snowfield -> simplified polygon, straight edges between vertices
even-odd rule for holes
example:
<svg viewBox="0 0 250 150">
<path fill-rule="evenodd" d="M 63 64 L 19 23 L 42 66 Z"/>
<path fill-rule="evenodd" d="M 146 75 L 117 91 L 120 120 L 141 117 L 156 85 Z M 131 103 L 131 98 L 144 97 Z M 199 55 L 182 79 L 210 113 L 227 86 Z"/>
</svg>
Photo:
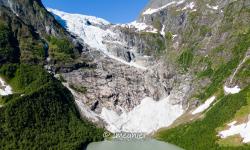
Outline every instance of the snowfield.
<svg viewBox="0 0 250 150">
<path fill-rule="evenodd" d="M 192 2 L 188 4 L 183 8 L 181 9 L 184 10 L 190 9 L 193 10 L 195 6 L 195 4 L 196 3 Z"/>
<path fill-rule="evenodd" d="M 108 125 L 106 127 L 109 131 L 114 132 L 118 132 L 122 131 L 127 132 L 138 132 L 151 133 L 163 127 L 166 127 L 170 125 L 179 117 L 184 113 L 184 111 L 181 105 L 174 105 L 170 104 L 170 100 L 169 97 L 163 99 L 159 101 L 155 101 L 151 98 L 147 97 L 141 101 L 141 104 L 134 108 L 132 111 L 128 112 L 129 113 L 124 112 L 120 115 L 119 115 L 115 112 L 111 110 L 104 108 L 103 109 L 100 116 Z"/>
<path fill-rule="evenodd" d="M 170 126 L 174 121 L 184 113 L 184 109 L 183 109 L 181 104 L 176 104 L 174 105 L 170 103 L 169 97 L 164 98 L 160 101 L 156 101 L 149 97 L 143 99 L 140 105 L 136 106 L 133 110 L 129 112 L 125 112 L 123 108 L 119 107 L 123 114 L 118 115 L 115 111 L 107 109 L 103 106 L 101 114 L 97 114 L 86 107 L 81 101 L 81 97 L 74 90 L 69 87 L 68 83 L 64 83 L 62 84 L 71 91 L 75 98 L 75 102 L 81 114 L 89 119 L 94 122 L 98 122 L 100 118 L 108 124 L 104 127 L 108 130 L 113 133 L 118 132 L 140 132 L 149 134 L 156 131 L 161 128 Z"/>
<path fill-rule="evenodd" d="M 145 24 L 146 23 L 142 23 L 135 21 L 132 22 L 127 24 L 120 24 L 116 25 L 119 26 L 129 28 L 133 28 L 137 29 L 137 32 L 143 31 L 144 32 L 158 33 L 158 30 L 153 27 L 153 26 Z"/>
<path fill-rule="evenodd" d="M 216 98 L 217 97 L 213 96 L 207 100 L 206 101 L 206 102 L 195 109 L 192 113 L 192 115 L 194 115 L 202 112 L 208 108 L 209 108 L 212 103 L 213 103 Z"/>
<path fill-rule="evenodd" d="M 178 1 L 174 1 L 170 2 L 163 6 L 162 7 L 153 9 L 154 8 L 149 8 L 142 13 L 142 15 L 150 15 L 158 12 L 168 7 L 169 6 L 176 4 L 175 5 L 177 6 L 182 4 L 186 1 L 184 0 L 179 0 L 181 1 L 176 2 Z"/>
<path fill-rule="evenodd" d="M 240 92 L 241 90 L 239 87 L 239 86 L 232 87 L 232 88 L 225 86 L 224 85 L 224 90 L 225 94 L 235 94 Z"/>
<path fill-rule="evenodd" d="M 218 5 L 216 6 L 210 6 L 208 3 L 206 6 L 211 9 L 216 10 L 218 10 L 219 6 Z"/>
<path fill-rule="evenodd" d="M 0 94 L 1 96 L 5 96 L 9 95 L 13 93 L 12 90 L 12 88 L 8 85 L 6 83 L 1 77 L 0 80 Z"/>
<path fill-rule="evenodd" d="M 143 15 L 149 15 L 160 11 L 166 8 L 171 5 L 176 4 L 176 2 L 174 1 L 172 2 L 171 2 L 159 8 L 155 9 L 150 8 L 143 12 Z"/>
<path fill-rule="evenodd" d="M 250 120 L 246 123 L 241 124 L 237 125 L 234 125 L 238 122 L 235 121 L 227 125 L 231 127 L 227 130 L 226 130 L 219 132 L 218 136 L 220 136 L 222 138 L 226 138 L 230 136 L 237 135 L 239 134 L 243 139 L 242 143 L 246 143 L 250 142 Z"/>
</svg>

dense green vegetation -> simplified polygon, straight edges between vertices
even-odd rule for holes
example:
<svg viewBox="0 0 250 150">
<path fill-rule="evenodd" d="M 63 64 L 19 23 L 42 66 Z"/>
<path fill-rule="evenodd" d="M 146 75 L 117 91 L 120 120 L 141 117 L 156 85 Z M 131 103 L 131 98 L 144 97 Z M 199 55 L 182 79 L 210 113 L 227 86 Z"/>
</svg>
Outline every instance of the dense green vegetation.
<svg viewBox="0 0 250 150">
<path fill-rule="evenodd" d="M 199 99 L 204 100 L 208 98 L 222 87 L 223 81 L 231 75 L 233 70 L 238 66 L 245 56 L 245 55 L 247 51 L 250 46 L 250 32 L 246 33 L 248 34 L 242 34 L 238 37 L 238 41 L 234 48 L 232 50 L 233 58 L 225 64 L 223 62 L 218 68 L 218 69 L 212 71 L 210 68 L 209 73 L 213 73 L 211 76 L 212 83 L 198 96 Z M 218 48 L 215 49 L 218 50 Z"/>
<path fill-rule="evenodd" d="M 15 47 L 16 43 L 16 42 L 13 37 L 12 33 L 10 31 L 9 27 L 4 23 L 0 21 L 0 65 L 1 63 L 10 62 L 14 62 L 12 63 L 18 62 L 19 56 L 19 50 Z"/>
<path fill-rule="evenodd" d="M 222 126 L 229 121 L 234 118 L 235 113 L 243 106 L 247 105 L 247 99 L 249 99 L 250 87 L 249 86 L 239 93 L 234 95 L 230 95 L 222 97 L 217 104 L 210 109 L 205 115 L 205 118 L 186 124 L 177 127 L 166 131 L 163 131 L 157 135 L 158 139 L 172 143 L 173 143 L 188 150 L 216 150 L 214 149 L 220 150 L 243 149 L 250 149 L 250 145 L 245 145 L 238 147 L 220 147 L 217 142 L 219 138 L 217 135 L 218 134 L 216 130 L 217 128 Z"/>
<path fill-rule="evenodd" d="M 37 66 L 19 65 L 8 64 L 1 67 L 0 72 L 1 76 L 4 76 L 7 81 L 13 86 L 16 94 L 2 98 L 2 103 L 4 103 L 4 107 L 0 108 L 0 149 L 76 149 L 80 149 L 90 142 L 100 140 L 102 140 L 102 129 L 98 129 L 84 119 L 82 121 L 74 105 L 73 97 L 69 91 L 57 80 L 51 75 L 44 71 L 42 67 Z"/>
<path fill-rule="evenodd" d="M 46 39 L 48 39 L 49 45 L 49 50 L 50 56 L 56 60 L 61 61 L 68 61 L 72 59 L 73 57 L 74 59 L 74 47 L 71 42 L 67 39 L 59 39 L 55 37 L 51 36 L 50 36 Z"/>
</svg>

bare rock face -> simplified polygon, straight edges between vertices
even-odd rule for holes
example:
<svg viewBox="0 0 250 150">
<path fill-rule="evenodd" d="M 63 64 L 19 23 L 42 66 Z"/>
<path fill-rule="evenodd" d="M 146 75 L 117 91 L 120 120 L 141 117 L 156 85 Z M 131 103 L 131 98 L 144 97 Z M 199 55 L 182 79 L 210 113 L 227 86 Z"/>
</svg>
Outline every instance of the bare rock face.
<svg viewBox="0 0 250 150">
<path fill-rule="evenodd" d="M 118 114 L 122 113 L 122 110 L 129 112 L 141 103 L 141 100 L 147 97 L 151 97 L 157 101 L 167 96 L 171 95 L 171 103 L 176 104 L 183 105 L 183 109 L 187 107 L 187 97 L 189 96 L 188 92 L 192 90 L 190 82 L 191 82 L 191 78 L 188 76 L 178 76 L 175 72 L 174 68 L 170 66 L 166 66 L 163 62 L 152 59 L 150 62 L 153 66 L 147 66 L 146 70 L 127 65 L 99 54 L 97 52 L 91 54 L 95 56 L 93 62 L 96 63 L 97 68 L 84 68 L 67 73 L 62 74 L 64 79 L 66 80 L 69 86 L 80 99 L 87 109 L 92 111 L 96 114 L 101 114 L 102 108 L 106 108 L 110 110 L 114 110 Z M 87 89 L 83 93 L 80 88 Z M 89 119 L 94 119 L 90 117 Z"/>
</svg>

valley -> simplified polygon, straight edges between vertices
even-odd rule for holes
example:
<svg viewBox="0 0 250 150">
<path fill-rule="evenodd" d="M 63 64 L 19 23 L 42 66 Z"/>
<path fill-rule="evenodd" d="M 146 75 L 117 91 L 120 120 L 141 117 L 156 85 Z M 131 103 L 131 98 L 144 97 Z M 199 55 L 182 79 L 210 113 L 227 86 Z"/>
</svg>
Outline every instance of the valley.
<svg viewBox="0 0 250 150">
<path fill-rule="evenodd" d="M 41 0 L 0 0 L 0 137 L 0 149 L 86 149 L 88 145 L 94 147 L 117 146 L 117 141 L 110 141 L 109 137 L 104 137 L 105 133 L 112 134 L 123 132 L 128 133 L 142 133 L 152 138 L 148 141 L 131 143 L 121 143 L 124 147 L 136 145 L 159 146 L 159 149 L 170 144 L 189 150 L 226 149 L 249 149 L 250 137 L 249 117 L 250 111 L 250 59 L 249 55 L 250 47 L 250 0 L 150 0 L 137 19 L 131 23 L 116 24 L 97 17 L 67 12 L 53 8 L 45 8 Z"/>
</svg>

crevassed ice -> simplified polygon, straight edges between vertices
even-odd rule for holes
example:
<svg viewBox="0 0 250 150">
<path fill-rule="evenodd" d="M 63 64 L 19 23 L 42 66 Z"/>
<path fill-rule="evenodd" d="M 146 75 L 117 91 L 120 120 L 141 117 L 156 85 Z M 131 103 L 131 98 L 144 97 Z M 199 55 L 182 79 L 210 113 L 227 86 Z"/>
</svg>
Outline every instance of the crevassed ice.
<svg viewBox="0 0 250 150">
<path fill-rule="evenodd" d="M 87 44 L 92 48 L 93 48 L 100 51 L 104 54 L 110 58 L 114 59 L 124 64 L 141 69 L 145 70 L 148 69 L 142 65 L 144 64 L 140 64 L 136 62 L 127 62 L 122 59 L 115 56 L 109 52 L 106 43 L 110 42 L 114 43 L 118 43 L 126 45 L 120 41 L 112 40 L 106 40 L 107 36 L 109 39 L 110 37 L 114 39 L 119 39 L 119 36 L 115 33 L 109 29 L 102 28 L 101 26 L 106 25 L 111 25 L 108 21 L 96 17 L 77 14 L 73 14 L 67 13 L 57 10 L 48 8 L 49 11 L 58 16 L 64 21 L 66 22 L 66 24 L 65 28 L 72 33 L 76 34 L 78 36 Z M 129 26 L 133 25 L 140 30 L 148 29 L 152 29 L 150 31 L 154 32 L 158 32 L 154 28 L 147 25 L 143 23 L 132 22 Z"/>
</svg>

